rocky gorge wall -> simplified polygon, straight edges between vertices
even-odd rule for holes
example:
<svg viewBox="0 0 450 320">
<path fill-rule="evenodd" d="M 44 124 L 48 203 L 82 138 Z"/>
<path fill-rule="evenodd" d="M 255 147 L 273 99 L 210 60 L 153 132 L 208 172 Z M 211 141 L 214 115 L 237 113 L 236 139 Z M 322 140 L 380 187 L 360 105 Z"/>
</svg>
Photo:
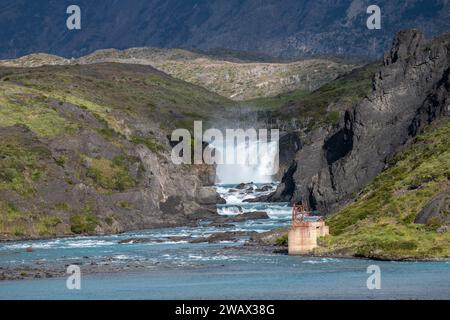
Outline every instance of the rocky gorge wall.
<svg viewBox="0 0 450 320">
<path fill-rule="evenodd" d="M 267 199 L 271 201 L 303 200 L 308 202 L 311 208 L 322 214 L 332 213 L 354 198 L 358 191 L 387 167 L 391 158 L 413 137 L 425 126 L 441 116 L 449 112 L 450 82 L 450 32 L 431 40 L 426 40 L 423 34 L 416 30 L 406 30 L 397 33 L 391 50 L 385 54 L 382 68 L 375 75 L 372 82 L 372 92 L 356 105 L 345 112 L 338 124 L 332 127 L 322 127 L 312 130 L 308 135 L 309 143 L 304 143 L 292 158 L 284 158 L 282 166 L 283 171 L 282 182 L 275 193 Z M 295 131 L 285 137 L 296 135 Z"/>
</svg>

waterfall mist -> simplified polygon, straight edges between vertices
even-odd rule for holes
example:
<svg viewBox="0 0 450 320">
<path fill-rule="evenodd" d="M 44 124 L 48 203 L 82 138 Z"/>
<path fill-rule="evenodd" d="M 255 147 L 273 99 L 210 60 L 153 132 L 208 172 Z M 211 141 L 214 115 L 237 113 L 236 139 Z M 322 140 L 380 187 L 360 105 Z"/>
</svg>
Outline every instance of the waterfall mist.
<svg viewBox="0 0 450 320">
<path fill-rule="evenodd" d="M 259 155 L 258 164 L 250 164 L 248 160 L 246 164 L 218 164 L 216 168 L 216 182 L 224 184 L 237 184 L 242 182 L 267 183 L 274 182 L 274 168 L 278 168 L 278 159 L 277 155 L 278 151 L 278 142 L 266 142 L 254 141 L 252 142 L 239 144 L 236 149 L 237 153 L 244 154 L 246 158 L 253 155 L 257 154 L 261 148 L 267 151 Z"/>
<path fill-rule="evenodd" d="M 264 139 L 260 140 L 242 142 L 238 144 L 234 144 L 234 138 L 231 144 L 233 144 L 238 157 L 246 157 L 245 165 L 240 162 L 237 164 L 216 164 L 216 183 L 227 184 L 233 184 L 253 182 L 256 183 L 268 183 L 275 182 L 275 176 L 278 169 L 278 155 L 279 149 L 278 141 L 272 141 Z M 242 106 L 234 110 L 230 119 L 223 119 L 220 123 L 216 123 L 213 127 L 217 128 L 225 133 L 225 129 L 241 129 L 246 130 L 252 128 L 257 130 L 262 129 L 268 129 L 269 133 L 272 126 L 267 123 L 267 117 L 258 117 L 258 112 L 255 112 L 254 108 L 247 108 Z M 228 140 L 223 145 L 211 144 L 217 152 L 225 154 L 230 143 L 229 137 L 224 138 Z M 251 163 L 250 159 L 256 155 L 259 155 L 257 163 Z"/>
</svg>

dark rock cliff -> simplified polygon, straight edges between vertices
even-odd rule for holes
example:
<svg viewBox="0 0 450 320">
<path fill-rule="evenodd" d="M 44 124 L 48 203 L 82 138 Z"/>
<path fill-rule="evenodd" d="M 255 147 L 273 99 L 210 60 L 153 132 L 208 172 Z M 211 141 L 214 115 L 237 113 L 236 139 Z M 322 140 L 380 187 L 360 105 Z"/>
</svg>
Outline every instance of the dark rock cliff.
<svg viewBox="0 0 450 320">
<path fill-rule="evenodd" d="M 397 33 L 391 50 L 385 54 L 383 68 L 374 76 L 372 92 L 357 105 L 346 111 L 339 124 L 332 129 L 317 129 L 311 133 L 309 138 L 311 142 L 296 153 L 283 177 L 283 182 L 269 200 L 276 201 L 301 200 L 307 201 L 313 210 L 318 210 L 321 215 L 333 212 L 352 199 L 361 188 L 376 177 L 388 164 L 393 155 L 397 152 L 426 125 L 435 119 L 447 113 L 449 109 L 450 87 L 450 32 L 428 42 L 422 33 L 415 30 L 406 30 Z"/>
</svg>

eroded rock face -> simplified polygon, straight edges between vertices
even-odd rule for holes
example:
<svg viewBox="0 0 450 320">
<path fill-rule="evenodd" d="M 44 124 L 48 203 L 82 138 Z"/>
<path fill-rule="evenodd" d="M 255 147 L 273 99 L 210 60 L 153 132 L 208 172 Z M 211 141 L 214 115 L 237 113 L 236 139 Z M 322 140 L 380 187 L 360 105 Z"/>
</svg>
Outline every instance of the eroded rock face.
<svg viewBox="0 0 450 320">
<path fill-rule="evenodd" d="M 271 199 L 277 201 L 302 199 L 308 202 L 311 208 L 325 214 L 335 211 L 352 198 L 356 192 L 373 179 L 385 168 L 392 157 L 410 138 L 415 136 L 426 124 L 447 113 L 450 100 L 450 32 L 428 42 L 421 33 L 415 30 L 406 30 L 398 33 L 394 41 L 392 49 L 385 55 L 384 65 L 373 79 L 373 91 L 356 106 L 346 111 L 338 126 L 331 130 L 318 129 L 311 133 L 310 138 L 312 142 L 297 152 L 283 178 L 283 182 Z"/>
</svg>

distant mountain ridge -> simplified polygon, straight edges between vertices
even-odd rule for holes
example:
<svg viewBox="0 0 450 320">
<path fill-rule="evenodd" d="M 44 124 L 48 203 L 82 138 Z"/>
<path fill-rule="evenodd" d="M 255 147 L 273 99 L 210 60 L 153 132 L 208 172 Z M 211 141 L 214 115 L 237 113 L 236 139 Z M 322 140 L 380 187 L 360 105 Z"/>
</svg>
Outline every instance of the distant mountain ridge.
<svg viewBox="0 0 450 320">
<path fill-rule="evenodd" d="M 241 60 L 235 51 L 222 57 L 222 53 L 217 52 L 211 55 L 205 53 L 179 49 L 149 48 L 131 48 L 125 50 L 109 49 L 97 51 L 87 56 L 76 59 L 66 59 L 58 56 L 46 54 L 33 54 L 16 59 L 8 60 L 0 60 L 0 66 L 9 67 L 37 67 L 45 65 L 61 65 L 88 64 L 110 62 L 133 64 L 150 65 L 176 78 L 204 87 L 213 92 L 234 100 L 245 100 L 264 97 L 274 96 L 294 90 L 302 90 L 309 91 L 314 90 L 355 68 L 357 64 L 339 62 L 328 59 L 307 59 L 288 62 L 266 62 L 252 61 L 247 59 L 259 57 L 241 55 L 245 60 Z"/>
<path fill-rule="evenodd" d="M 0 7 L 0 58 L 14 58 L 36 52 L 46 52 L 66 57 L 79 57 L 103 48 L 158 47 L 174 48 L 178 47 L 208 50 L 218 48 L 252 52 L 278 57 L 292 57 L 326 55 L 381 57 L 384 51 L 389 48 L 393 36 L 399 29 L 414 28 L 422 30 L 429 37 L 443 32 L 447 29 L 450 16 L 450 2 L 446 0 L 411 0 L 402 2 L 383 0 L 375 1 L 382 11 L 382 30 L 367 30 L 367 7 L 375 3 L 365 0 L 286 0 L 280 1 L 238 0 L 167 0 L 99 1 L 77 0 L 82 12 L 82 29 L 70 32 L 66 27 L 66 8 L 73 2 L 67 1 L 47 1 L 3 0 Z"/>
</svg>

